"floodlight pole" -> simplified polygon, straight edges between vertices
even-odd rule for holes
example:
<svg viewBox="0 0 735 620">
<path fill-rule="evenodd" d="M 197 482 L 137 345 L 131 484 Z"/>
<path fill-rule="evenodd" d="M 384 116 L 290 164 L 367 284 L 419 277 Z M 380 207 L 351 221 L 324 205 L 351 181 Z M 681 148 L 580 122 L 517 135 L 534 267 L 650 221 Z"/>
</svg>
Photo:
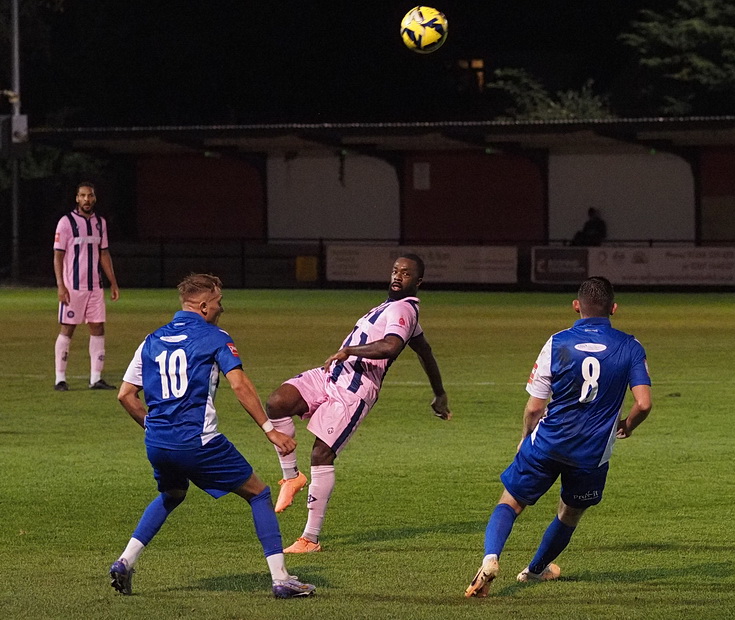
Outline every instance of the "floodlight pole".
<svg viewBox="0 0 735 620">
<path fill-rule="evenodd" d="M 20 258 L 19 207 L 19 187 L 20 165 L 18 157 L 11 157 L 12 177 L 12 246 L 11 269 L 11 280 L 17 283 L 20 278 Z M 11 98 L 13 109 L 13 117 L 20 117 L 20 81 L 19 58 L 19 0 L 12 0 L 12 90 L 14 94 Z"/>
</svg>

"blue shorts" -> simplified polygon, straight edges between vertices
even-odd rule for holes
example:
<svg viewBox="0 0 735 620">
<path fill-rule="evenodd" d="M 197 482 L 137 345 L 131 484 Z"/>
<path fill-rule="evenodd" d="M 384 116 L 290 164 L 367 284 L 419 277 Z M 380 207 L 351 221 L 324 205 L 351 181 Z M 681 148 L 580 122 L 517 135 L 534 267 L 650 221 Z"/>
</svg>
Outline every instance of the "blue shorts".
<svg viewBox="0 0 735 620">
<path fill-rule="evenodd" d="M 532 505 L 547 492 L 559 476 L 561 476 L 561 499 L 566 505 L 577 508 L 585 508 L 600 503 L 605 485 L 609 464 L 608 462 L 594 469 L 584 469 L 565 464 L 546 456 L 535 449 L 529 436 L 521 446 L 513 461 L 502 474 L 500 478 L 508 492 L 525 505 Z"/>
<path fill-rule="evenodd" d="M 187 490 L 190 481 L 213 497 L 218 498 L 236 489 L 249 479 L 253 473 L 253 468 L 228 439 L 223 435 L 219 435 L 200 448 L 185 450 L 174 450 L 147 445 L 147 456 L 154 470 L 154 475 L 160 492 L 176 489 Z"/>
</svg>

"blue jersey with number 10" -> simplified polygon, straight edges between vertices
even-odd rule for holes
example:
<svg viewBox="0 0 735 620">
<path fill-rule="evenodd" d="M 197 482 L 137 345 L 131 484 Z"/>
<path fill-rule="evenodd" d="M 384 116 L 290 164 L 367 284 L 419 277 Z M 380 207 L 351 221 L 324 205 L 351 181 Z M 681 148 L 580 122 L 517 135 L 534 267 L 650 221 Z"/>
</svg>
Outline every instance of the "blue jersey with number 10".
<svg viewBox="0 0 735 620">
<path fill-rule="evenodd" d="M 543 348 L 528 382 L 527 390 L 533 397 L 550 398 L 546 414 L 531 435 L 534 447 L 553 459 L 576 467 L 596 468 L 609 460 L 615 438 L 622 404 L 628 387 L 650 384 L 644 348 L 633 336 L 612 328 L 608 318 L 589 318 L 576 321 L 573 327 L 552 336 Z"/>
<path fill-rule="evenodd" d="M 242 365 L 238 352 L 230 336 L 223 330 L 207 322 L 198 314 L 180 310 L 169 323 L 148 336 L 138 349 L 124 377 L 125 381 L 142 387 L 148 409 L 146 420 L 146 445 L 171 449 L 190 449 L 200 447 L 219 434 L 214 400 L 219 381 L 220 370 L 225 374 Z"/>
</svg>

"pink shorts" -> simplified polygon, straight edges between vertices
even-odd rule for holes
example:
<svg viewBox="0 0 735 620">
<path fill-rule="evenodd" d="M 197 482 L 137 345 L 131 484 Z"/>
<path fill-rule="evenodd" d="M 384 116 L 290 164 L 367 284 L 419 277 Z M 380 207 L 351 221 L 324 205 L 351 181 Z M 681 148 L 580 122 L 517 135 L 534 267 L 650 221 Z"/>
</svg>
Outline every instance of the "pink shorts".
<svg viewBox="0 0 735 620">
<path fill-rule="evenodd" d="M 59 302 L 59 310 L 58 319 L 60 324 L 71 324 L 76 325 L 84 323 L 104 323 L 106 319 L 106 310 L 104 298 L 104 290 L 100 288 L 89 291 L 83 291 L 69 290 L 70 300 L 69 304 Z"/>
<path fill-rule="evenodd" d="M 295 386 L 309 407 L 308 412 L 301 417 L 308 421 L 307 429 L 331 448 L 337 455 L 342 450 L 357 428 L 377 400 L 378 394 L 377 388 L 371 392 L 366 400 L 328 380 L 329 375 L 319 366 L 284 382 Z"/>
</svg>

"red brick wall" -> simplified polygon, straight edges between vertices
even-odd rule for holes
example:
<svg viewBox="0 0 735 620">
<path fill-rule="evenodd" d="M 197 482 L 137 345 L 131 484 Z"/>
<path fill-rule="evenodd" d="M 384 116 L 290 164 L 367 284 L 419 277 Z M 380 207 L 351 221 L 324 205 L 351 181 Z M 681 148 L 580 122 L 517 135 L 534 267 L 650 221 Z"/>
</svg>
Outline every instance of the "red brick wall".
<svg viewBox="0 0 735 620">
<path fill-rule="evenodd" d="M 473 152 L 410 154 L 405 161 L 403 185 L 403 236 L 406 243 L 433 242 L 459 243 L 537 241 L 545 240 L 547 235 L 547 216 L 545 176 L 538 163 L 522 156 L 510 155 L 491 155 Z M 414 163 L 429 163 L 430 189 L 415 189 Z"/>
<path fill-rule="evenodd" d="M 177 239 L 198 238 L 252 238 L 265 240 L 266 236 L 266 212 L 264 182 L 257 167 L 245 161 L 223 157 L 206 157 L 202 155 L 140 157 L 137 164 L 137 214 L 139 235 L 143 240 L 164 237 Z"/>
</svg>

